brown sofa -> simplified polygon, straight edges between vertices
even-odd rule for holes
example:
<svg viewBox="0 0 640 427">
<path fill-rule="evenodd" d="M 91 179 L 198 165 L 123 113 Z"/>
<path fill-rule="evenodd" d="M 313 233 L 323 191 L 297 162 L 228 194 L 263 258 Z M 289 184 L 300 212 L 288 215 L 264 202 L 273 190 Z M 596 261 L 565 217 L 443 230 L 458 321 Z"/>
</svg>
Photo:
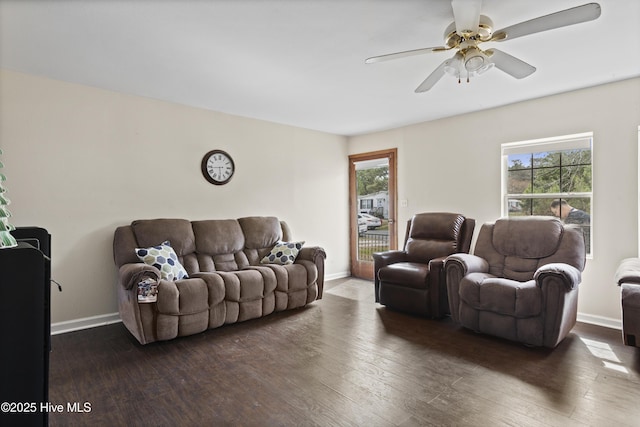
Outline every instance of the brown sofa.
<svg viewBox="0 0 640 427">
<path fill-rule="evenodd" d="M 584 239 L 580 230 L 569 225 L 565 226 L 556 218 L 533 216 L 498 220 L 494 223 L 486 223 L 481 228 L 472 254 L 457 254 L 449 256 L 445 262 L 445 273 L 452 319 L 466 328 L 534 346 L 555 347 L 563 340 L 576 323 L 579 284 L 585 264 L 585 248 Z"/>
<path fill-rule="evenodd" d="M 265 316 L 273 312 L 301 307 L 322 297 L 325 253 L 321 247 L 302 247 L 293 263 L 282 265 L 263 261 L 278 242 L 292 242 L 291 232 L 286 224 L 273 217 L 247 217 L 236 219 L 190 221 L 183 219 L 155 219 L 134 221 L 130 225 L 118 227 L 115 232 L 113 247 L 115 264 L 118 268 L 118 292 L 119 310 L 123 323 L 141 344 L 195 334 L 227 324 Z M 162 278 L 163 274 L 157 266 L 147 264 L 139 259 L 136 249 L 153 247 L 163 243 L 171 247 L 189 278 Z M 148 278 L 157 280 L 157 301 L 152 303 L 138 303 L 138 283 Z"/>
</svg>

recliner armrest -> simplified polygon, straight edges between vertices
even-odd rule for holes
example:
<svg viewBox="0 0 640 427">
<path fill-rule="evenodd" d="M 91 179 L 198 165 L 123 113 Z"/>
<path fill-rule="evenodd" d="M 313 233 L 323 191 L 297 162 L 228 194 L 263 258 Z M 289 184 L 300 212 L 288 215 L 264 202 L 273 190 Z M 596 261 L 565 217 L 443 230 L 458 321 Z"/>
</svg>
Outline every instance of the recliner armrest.
<svg viewBox="0 0 640 427">
<path fill-rule="evenodd" d="M 429 270 L 432 271 L 435 269 L 442 269 L 444 265 L 444 261 L 445 261 L 447 257 L 440 257 L 432 259 L 428 262 L 429 266 Z"/>
<path fill-rule="evenodd" d="M 538 286 L 541 286 L 545 278 L 551 276 L 559 278 L 565 285 L 567 290 L 571 290 L 577 288 L 581 281 L 581 271 L 570 265 L 562 263 L 551 263 L 542 266 L 535 272 L 534 277 Z"/>
<path fill-rule="evenodd" d="M 128 263 L 121 266 L 118 275 L 121 286 L 126 289 L 131 289 L 146 278 L 151 278 L 157 281 L 161 279 L 160 271 L 155 267 L 141 262 L 139 263 Z"/>
<path fill-rule="evenodd" d="M 374 260 L 374 285 L 375 303 L 380 301 L 379 295 L 380 281 L 378 274 L 379 270 L 389 265 L 394 264 L 399 262 L 403 262 L 407 261 L 408 255 L 405 251 L 399 250 L 388 250 L 390 251 L 379 252 L 373 253 L 372 256 Z"/>
<path fill-rule="evenodd" d="M 431 315 L 435 318 L 440 318 L 450 313 L 448 305 L 448 295 L 444 270 L 444 263 L 447 257 L 441 257 L 435 258 L 429 261 L 429 277 L 428 279 L 430 283 L 429 288 L 432 294 L 430 307 Z"/>
<path fill-rule="evenodd" d="M 616 271 L 615 276 L 615 280 L 618 285 L 622 285 L 623 283 L 627 283 L 640 284 L 640 258 L 628 258 L 621 261 Z"/>
<path fill-rule="evenodd" d="M 457 253 L 448 256 L 444 262 L 444 272 L 447 291 L 447 295 L 451 317 L 455 322 L 460 323 L 460 304 L 459 287 L 463 277 L 470 273 L 476 272 L 489 273 L 489 265 L 486 260 L 478 256 L 466 253 Z"/>
<path fill-rule="evenodd" d="M 489 272 L 489 266 L 488 262 L 484 259 L 475 255 L 466 253 L 457 253 L 446 257 L 445 261 L 445 269 L 448 263 L 455 263 L 459 265 L 462 269 L 462 274 L 465 275 L 475 272 L 480 272 L 485 273 Z"/>
<path fill-rule="evenodd" d="M 376 268 L 375 269 L 400 262 L 407 262 L 407 252 L 400 250 L 390 250 L 383 252 L 377 252 L 372 254 Z"/>
</svg>

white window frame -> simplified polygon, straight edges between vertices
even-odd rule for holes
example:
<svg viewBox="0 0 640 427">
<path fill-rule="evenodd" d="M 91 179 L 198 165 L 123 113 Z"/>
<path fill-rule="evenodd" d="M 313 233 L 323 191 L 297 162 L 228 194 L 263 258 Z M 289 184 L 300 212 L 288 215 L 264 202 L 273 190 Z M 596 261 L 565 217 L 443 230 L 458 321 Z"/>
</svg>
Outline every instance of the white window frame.
<svg viewBox="0 0 640 427">
<path fill-rule="evenodd" d="M 571 198 L 590 198 L 590 212 L 587 213 L 593 218 L 592 214 L 593 210 L 593 193 L 594 171 L 593 165 L 594 161 L 593 132 L 582 133 L 525 141 L 506 143 L 501 144 L 502 167 L 501 172 L 501 214 L 503 218 L 509 217 L 509 199 L 516 198 L 534 199 L 537 198 L 560 198 L 564 199 Z M 591 179 L 592 183 L 591 188 L 591 192 L 566 192 L 535 194 L 516 194 L 507 192 L 508 168 L 508 156 L 514 154 L 524 154 L 551 151 L 558 151 L 583 148 L 591 148 L 591 160 L 592 172 Z M 590 250 L 586 258 L 592 258 L 594 253 L 593 240 L 593 221 L 591 221 L 590 228 Z"/>
</svg>

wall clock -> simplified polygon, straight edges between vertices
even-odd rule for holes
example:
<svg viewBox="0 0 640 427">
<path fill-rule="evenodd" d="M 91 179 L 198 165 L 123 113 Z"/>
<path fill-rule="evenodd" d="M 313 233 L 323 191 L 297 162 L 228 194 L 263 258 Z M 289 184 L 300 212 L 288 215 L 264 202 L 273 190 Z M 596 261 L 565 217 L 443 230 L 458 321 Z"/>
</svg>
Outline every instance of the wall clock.
<svg viewBox="0 0 640 427">
<path fill-rule="evenodd" d="M 235 171 L 235 166 L 233 160 L 229 154 L 221 150 L 212 150 L 205 154 L 201 163 L 201 171 L 206 180 L 211 183 L 217 185 L 222 185 L 228 183 L 231 179 Z"/>
</svg>

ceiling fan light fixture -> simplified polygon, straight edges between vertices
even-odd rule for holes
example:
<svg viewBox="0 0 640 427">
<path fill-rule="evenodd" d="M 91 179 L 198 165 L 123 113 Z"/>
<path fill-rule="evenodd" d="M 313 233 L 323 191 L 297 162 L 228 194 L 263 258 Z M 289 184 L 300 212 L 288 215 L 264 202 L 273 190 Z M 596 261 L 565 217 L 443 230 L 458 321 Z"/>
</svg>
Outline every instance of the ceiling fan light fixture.
<svg viewBox="0 0 640 427">
<path fill-rule="evenodd" d="M 479 75 L 483 74 L 487 71 L 493 68 L 495 64 L 491 62 L 487 63 L 477 70 L 477 74 Z"/>
<path fill-rule="evenodd" d="M 464 67 L 467 72 L 471 73 L 476 72 L 485 66 L 488 61 L 486 57 L 479 49 L 475 48 L 470 48 L 465 51 L 464 56 Z"/>
<path fill-rule="evenodd" d="M 470 72 L 475 72 L 482 68 L 484 65 L 484 60 L 485 59 L 480 56 L 474 56 L 470 58 L 465 62 L 465 69 Z"/>
<path fill-rule="evenodd" d="M 444 68 L 444 72 L 455 77 L 459 79 L 461 72 L 463 58 L 462 53 L 458 52 L 445 64 Z"/>
</svg>

